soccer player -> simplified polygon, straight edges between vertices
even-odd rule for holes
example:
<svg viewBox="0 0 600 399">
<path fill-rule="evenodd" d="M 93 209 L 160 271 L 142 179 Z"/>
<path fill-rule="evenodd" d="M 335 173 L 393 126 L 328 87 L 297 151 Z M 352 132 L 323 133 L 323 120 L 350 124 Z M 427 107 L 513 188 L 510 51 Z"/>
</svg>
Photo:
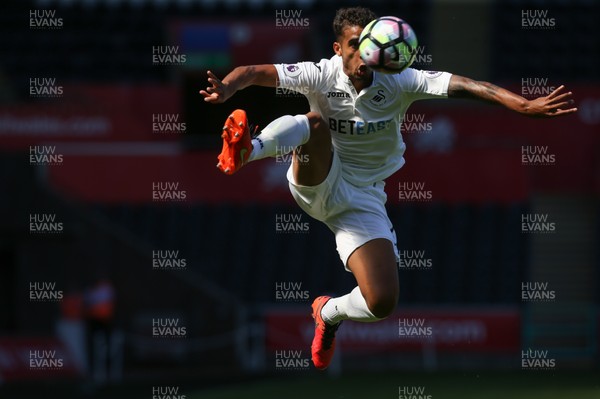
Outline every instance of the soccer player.
<svg viewBox="0 0 600 399">
<path fill-rule="evenodd" d="M 283 116 L 269 123 L 256 138 L 251 137 L 245 112 L 237 109 L 228 117 L 222 130 L 223 148 L 217 167 L 227 174 L 232 174 L 251 161 L 278 155 L 295 147 L 287 177 L 292 195 L 300 207 L 312 217 L 326 224 L 335 235 L 337 249 L 345 268 L 353 274 L 359 285 L 349 293 L 337 298 L 318 296 L 312 304 L 312 315 L 315 321 L 315 335 L 311 346 L 312 360 L 316 368 L 325 369 L 330 363 L 335 347 L 335 333 L 342 321 L 348 319 L 361 322 L 374 322 L 389 316 L 397 306 L 399 291 L 397 264 L 398 253 L 394 229 L 386 213 L 385 204 L 384 180 L 403 166 L 405 146 L 400 129 L 403 116 L 412 102 L 420 99 L 453 97 L 472 98 L 500 105 L 527 116 L 552 117 L 573 113 L 571 94 L 562 85 L 547 96 L 529 100 L 495 85 L 444 72 L 421 71 L 409 68 L 398 74 L 390 75 L 374 72 L 361 60 L 358 48 L 359 37 L 363 28 L 377 16 L 369 9 L 360 7 L 338 9 L 333 22 L 333 28 L 336 40 L 333 44 L 334 56 L 317 62 L 301 62 L 294 64 L 258 65 L 237 67 L 221 80 L 208 70 L 209 87 L 200 91 L 206 102 L 214 104 L 224 102 L 238 91 L 252 85 L 286 88 L 303 92 L 309 101 L 311 111 L 304 115 Z"/>
</svg>

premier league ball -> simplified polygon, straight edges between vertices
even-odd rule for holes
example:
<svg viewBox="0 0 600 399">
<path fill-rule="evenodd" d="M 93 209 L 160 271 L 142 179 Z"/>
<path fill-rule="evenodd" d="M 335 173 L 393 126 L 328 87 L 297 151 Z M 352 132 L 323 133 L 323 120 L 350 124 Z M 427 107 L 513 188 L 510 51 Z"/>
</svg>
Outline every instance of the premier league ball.
<svg viewBox="0 0 600 399">
<path fill-rule="evenodd" d="M 359 47 L 360 55 L 365 64 L 374 70 L 379 72 L 391 74 L 398 73 L 409 67 L 415 59 L 418 44 L 416 36 L 412 28 L 406 22 L 399 18 L 392 16 L 384 16 L 376 19 L 370 22 L 363 30 L 359 39 Z"/>
</svg>

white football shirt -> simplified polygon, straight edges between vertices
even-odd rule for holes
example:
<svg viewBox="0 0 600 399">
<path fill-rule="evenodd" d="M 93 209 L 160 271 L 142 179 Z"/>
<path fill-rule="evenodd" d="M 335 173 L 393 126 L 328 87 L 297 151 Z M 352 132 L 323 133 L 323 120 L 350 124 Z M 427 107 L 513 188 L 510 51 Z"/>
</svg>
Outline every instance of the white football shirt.
<svg viewBox="0 0 600 399">
<path fill-rule="evenodd" d="M 374 72 L 373 84 L 357 93 L 348 76 L 343 72 L 342 57 L 335 55 L 330 59 L 323 59 L 319 62 L 302 62 L 295 64 L 275 64 L 279 77 L 278 87 L 296 91 L 305 95 L 309 102 L 311 111 L 318 112 L 329 125 L 333 147 L 341 160 L 343 176 L 354 185 L 361 186 L 369 185 L 387 178 L 403 166 L 405 162 L 403 155 L 406 148 L 401 132 L 401 122 L 408 107 L 414 100 L 446 97 L 451 74 L 446 72 L 421 71 L 409 68 L 398 74 L 383 74 Z"/>
</svg>

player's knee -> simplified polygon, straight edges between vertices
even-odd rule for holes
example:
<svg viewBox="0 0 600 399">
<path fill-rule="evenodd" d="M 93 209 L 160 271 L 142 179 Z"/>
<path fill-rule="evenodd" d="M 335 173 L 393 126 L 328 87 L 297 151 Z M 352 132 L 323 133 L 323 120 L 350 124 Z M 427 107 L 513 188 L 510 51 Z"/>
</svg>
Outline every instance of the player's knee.
<svg viewBox="0 0 600 399">
<path fill-rule="evenodd" d="M 391 315 L 394 311 L 396 307 L 398 301 L 398 297 L 393 293 L 384 293 L 380 294 L 372 295 L 366 299 L 368 308 L 375 317 L 382 319 L 387 317 Z"/>
</svg>

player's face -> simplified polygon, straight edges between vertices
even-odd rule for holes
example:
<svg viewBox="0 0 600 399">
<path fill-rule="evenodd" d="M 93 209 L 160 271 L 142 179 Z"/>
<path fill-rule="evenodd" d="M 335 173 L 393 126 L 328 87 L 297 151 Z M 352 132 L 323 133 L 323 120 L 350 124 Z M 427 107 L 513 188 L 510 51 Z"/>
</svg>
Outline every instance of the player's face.
<svg viewBox="0 0 600 399">
<path fill-rule="evenodd" d="M 368 68 L 360 57 L 359 46 L 359 38 L 363 28 L 359 26 L 347 26 L 342 32 L 342 36 L 338 38 L 338 42 L 334 42 L 334 50 L 336 54 L 342 56 L 344 73 L 354 81 L 361 81 L 367 84 L 372 78 L 372 70 Z"/>
</svg>

